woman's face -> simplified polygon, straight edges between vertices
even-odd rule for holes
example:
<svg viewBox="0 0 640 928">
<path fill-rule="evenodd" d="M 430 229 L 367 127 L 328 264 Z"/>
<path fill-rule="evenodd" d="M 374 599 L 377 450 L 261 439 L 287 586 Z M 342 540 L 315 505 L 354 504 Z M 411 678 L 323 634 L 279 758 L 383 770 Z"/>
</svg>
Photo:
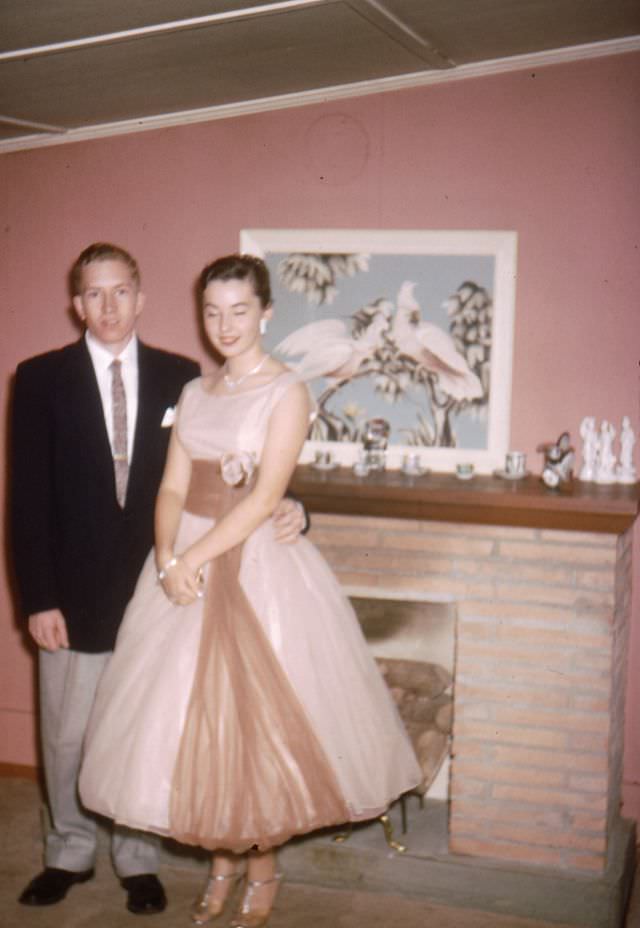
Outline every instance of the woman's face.
<svg viewBox="0 0 640 928">
<path fill-rule="evenodd" d="M 272 313 L 271 307 L 263 308 L 260 298 L 256 294 L 250 281 L 246 280 L 232 279 L 226 281 L 218 280 L 212 281 L 205 289 L 203 295 L 203 315 L 204 327 L 208 338 L 214 347 L 226 358 L 237 357 L 261 344 L 259 326 L 261 317 L 270 318 Z"/>
</svg>

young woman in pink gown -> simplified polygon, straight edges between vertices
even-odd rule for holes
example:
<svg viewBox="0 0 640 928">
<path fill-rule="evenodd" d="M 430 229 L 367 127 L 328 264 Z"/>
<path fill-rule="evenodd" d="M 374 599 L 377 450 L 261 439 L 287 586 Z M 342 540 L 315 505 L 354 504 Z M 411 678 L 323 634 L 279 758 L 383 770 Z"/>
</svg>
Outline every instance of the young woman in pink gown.
<svg viewBox="0 0 640 928">
<path fill-rule="evenodd" d="M 80 787 L 84 805 L 132 828 L 148 830 L 214 851 L 210 877 L 191 914 L 194 922 L 202 925 L 221 914 L 240 869 L 241 855 L 247 855 L 245 891 L 233 927 L 256 928 L 267 921 L 279 883 L 274 849 L 294 835 L 382 814 L 392 800 L 418 783 L 421 775 L 412 748 L 349 602 L 322 556 L 304 536 L 287 546 L 276 542 L 270 517 L 287 488 L 307 432 L 311 408 L 308 390 L 296 376 L 262 349 L 261 334 L 273 311 L 266 264 L 253 256 L 230 255 L 204 268 L 200 280 L 205 331 L 214 348 L 227 359 L 221 371 L 188 383 L 181 398 L 156 507 L 156 545 L 145 566 L 122 625 L 115 651 L 101 682 L 90 725 Z"/>
</svg>

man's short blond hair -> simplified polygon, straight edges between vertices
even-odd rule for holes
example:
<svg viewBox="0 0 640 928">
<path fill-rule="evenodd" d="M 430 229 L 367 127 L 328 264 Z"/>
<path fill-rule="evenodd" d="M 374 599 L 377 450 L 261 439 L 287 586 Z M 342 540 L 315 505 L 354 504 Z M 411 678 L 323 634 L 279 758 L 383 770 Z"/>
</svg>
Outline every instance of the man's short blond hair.
<svg viewBox="0 0 640 928">
<path fill-rule="evenodd" d="M 126 264 L 137 287 L 140 287 L 140 272 L 137 262 L 130 253 L 123 248 L 111 243 L 98 242 L 90 245 L 82 251 L 72 266 L 70 273 L 70 283 L 73 297 L 81 294 L 83 269 L 90 264 L 98 261 L 119 260 Z"/>
</svg>

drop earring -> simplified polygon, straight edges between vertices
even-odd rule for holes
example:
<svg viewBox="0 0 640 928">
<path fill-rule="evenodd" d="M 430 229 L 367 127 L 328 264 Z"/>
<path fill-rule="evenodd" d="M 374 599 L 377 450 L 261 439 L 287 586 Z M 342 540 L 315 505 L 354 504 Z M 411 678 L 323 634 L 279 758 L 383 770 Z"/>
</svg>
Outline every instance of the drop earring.
<svg viewBox="0 0 640 928">
<path fill-rule="evenodd" d="M 268 323 L 267 319 L 263 317 L 260 319 L 259 326 L 259 330 L 261 335 L 262 335 L 266 334 Z"/>
</svg>

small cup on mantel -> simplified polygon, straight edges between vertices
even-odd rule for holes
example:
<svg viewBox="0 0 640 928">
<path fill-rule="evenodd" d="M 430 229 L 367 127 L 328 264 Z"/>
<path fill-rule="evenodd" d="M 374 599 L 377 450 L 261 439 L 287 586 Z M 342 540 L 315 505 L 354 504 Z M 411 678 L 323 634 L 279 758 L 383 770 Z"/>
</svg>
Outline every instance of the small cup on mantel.
<svg viewBox="0 0 640 928">
<path fill-rule="evenodd" d="M 474 474 L 474 465 L 469 462 L 461 462 L 456 465 L 456 474 L 457 478 L 463 480 L 467 480 L 472 478 Z"/>
<path fill-rule="evenodd" d="M 408 475 L 420 475 L 422 472 L 422 465 L 420 455 L 416 453 L 404 455 L 401 468 L 404 473 Z"/>
<path fill-rule="evenodd" d="M 314 459 L 313 466 L 319 469 L 328 469 L 332 468 L 334 462 L 330 451 L 316 451 Z"/>
<path fill-rule="evenodd" d="M 353 472 L 360 477 L 366 477 L 368 474 L 370 469 L 367 460 L 367 454 L 364 450 L 360 450 L 357 458 L 353 465 Z"/>
<path fill-rule="evenodd" d="M 515 478 L 524 477 L 526 473 L 526 453 L 519 451 L 510 451 L 506 453 L 505 460 L 505 473 L 508 477 Z"/>
</svg>

